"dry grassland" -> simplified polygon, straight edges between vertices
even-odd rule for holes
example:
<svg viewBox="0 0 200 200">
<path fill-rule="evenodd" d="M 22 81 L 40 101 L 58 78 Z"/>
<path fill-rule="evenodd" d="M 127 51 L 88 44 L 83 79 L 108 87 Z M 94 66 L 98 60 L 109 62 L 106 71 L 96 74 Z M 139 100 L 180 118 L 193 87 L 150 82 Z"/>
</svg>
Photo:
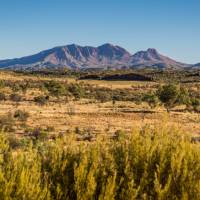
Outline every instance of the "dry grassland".
<svg viewBox="0 0 200 200">
<path fill-rule="evenodd" d="M 77 101 L 71 101 L 67 102 L 63 101 L 58 102 L 54 101 L 50 101 L 47 105 L 40 106 L 31 101 L 32 96 L 39 95 L 41 91 L 34 89 L 30 89 L 23 97 L 22 101 L 15 103 L 11 101 L 2 101 L 0 104 L 0 115 L 4 115 L 9 112 L 14 113 L 17 109 L 27 111 L 30 115 L 26 123 L 17 123 L 15 130 L 16 134 L 20 135 L 24 134 L 25 128 L 52 128 L 52 133 L 63 133 L 74 130 L 77 128 L 93 133 L 99 134 L 108 133 L 112 133 L 117 130 L 125 130 L 130 131 L 136 128 L 141 128 L 144 124 L 151 125 L 158 123 L 168 123 L 176 126 L 179 128 L 196 135 L 200 134 L 200 116 L 198 113 L 194 113 L 173 111 L 168 115 L 164 108 L 157 108 L 152 110 L 144 103 L 140 105 L 137 105 L 132 102 L 118 102 L 113 106 L 112 102 L 102 103 L 95 101 L 84 99 Z M 148 89 L 148 87 L 154 87 L 156 83 L 137 82 L 129 81 L 121 82 L 123 81 L 83 81 L 90 84 L 104 87 L 119 88 L 127 88 L 127 87 L 140 90 L 143 89 Z M 31 76 L 23 76 L 8 72 L 10 73 L 0 72 L 0 80 L 8 80 L 12 81 L 21 80 L 52 80 L 73 82 L 75 79 L 59 78 L 51 78 Z M 12 92 L 7 88 L 4 88 L 2 91 L 7 95 Z"/>
</svg>

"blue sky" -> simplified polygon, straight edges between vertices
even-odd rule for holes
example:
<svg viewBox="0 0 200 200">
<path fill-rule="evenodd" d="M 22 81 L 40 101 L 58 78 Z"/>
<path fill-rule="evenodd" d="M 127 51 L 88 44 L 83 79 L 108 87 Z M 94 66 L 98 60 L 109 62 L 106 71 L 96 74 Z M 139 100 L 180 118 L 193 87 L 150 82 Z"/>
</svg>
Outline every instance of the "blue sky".
<svg viewBox="0 0 200 200">
<path fill-rule="evenodd" d="M 88 45 L 97 46 L 107 42 L 122 46 L 133 53 L 139 50 L 144 50 L 150 47 L 155 48 L 162 53 L 183 62 L 192 63 L 200 62 L 200 0 L 0 0 L 0 59 L 19 57 L 36 53 L 42 50 L 56 46 L 74 43 L 82 45 Z"/>
</svg>

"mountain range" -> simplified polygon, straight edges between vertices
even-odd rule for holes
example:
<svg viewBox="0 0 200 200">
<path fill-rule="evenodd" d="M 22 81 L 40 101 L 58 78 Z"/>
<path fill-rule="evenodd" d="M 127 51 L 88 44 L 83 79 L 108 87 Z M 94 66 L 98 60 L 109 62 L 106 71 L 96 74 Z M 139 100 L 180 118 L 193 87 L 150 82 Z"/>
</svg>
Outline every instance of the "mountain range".
<svg viewBox="0 0 200 200">
<path fill-rule="evenodd" d="M 97 47 L 87 46 L 82 46 L 74 44 L 63 46 L 61 46 L 46 50 L 34 55 L 18 58 L 4 60 L 0 60 L 0 68 L 7 69 L 30 69 L 35 70 L 45 68 L 50 68 L 67 67 L 71 69 L 77 69 L 100 68 L 134 68 L 149 67 L 178 69 L 192 67 L 196 67 L 200 65 L 200 64 L 195 65 L 191 65 L 179 62 L 176 61 L 166 56 L 161 55 L 156 49 L 149 48 L 145 51 L 140 51 L 132 55 L 124 48 L 107 43 Z"/>
</svg>

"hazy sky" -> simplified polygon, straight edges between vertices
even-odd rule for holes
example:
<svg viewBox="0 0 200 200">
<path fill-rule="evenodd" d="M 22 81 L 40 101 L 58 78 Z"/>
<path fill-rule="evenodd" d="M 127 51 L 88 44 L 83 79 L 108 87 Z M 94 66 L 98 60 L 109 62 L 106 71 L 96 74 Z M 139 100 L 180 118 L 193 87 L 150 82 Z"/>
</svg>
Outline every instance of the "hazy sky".
<svg viewBox="0 0 200 200">
<path fill-rule="evenodd" d="M 133 53 L 139 50 L 144 50 L 150 47 L 155 48 L 162 53 L 183 62 L 193 63 L 200 62 L 200 0 L 0 0 L 0 59 L 18 57 L 36 53 L 42 50 L 56 46 L 74 43 L 82 45 L 88 45 L 97 46 L 107 42 L 122 46 Z"/>
</svg>

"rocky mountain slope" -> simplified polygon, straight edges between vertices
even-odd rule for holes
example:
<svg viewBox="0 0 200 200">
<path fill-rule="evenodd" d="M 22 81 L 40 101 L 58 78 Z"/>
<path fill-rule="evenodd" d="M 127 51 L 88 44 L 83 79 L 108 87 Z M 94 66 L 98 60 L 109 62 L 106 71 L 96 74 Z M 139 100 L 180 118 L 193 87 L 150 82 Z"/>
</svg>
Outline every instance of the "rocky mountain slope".
<svg viewBox="0 0 200 200">
<path fill-rule="evenodd" d="M 26 69 L 37 69 L 49 67 L 67 67 L 73 69 L 98 68 L 105 68 L 109 67 L 114 68 L 129 67 L 148 67 L 171 68 L 177 68 L 188 67 L 189 65 L 182 63 L 176 61 L 160 54 L 154 49 L 149 49 L 146 51 L 140 51 L 133 55 L 131 55 L 128 51 L 121 47 L 110 44 L 107 43 L 98 47 L 86 46 L 80 46 L 75 44 L 57 47 L 47 50 L 41 52 L 37 54 L 20 58 L 11 59 L 7 60 L 0 60 L 0 68 Z"/>
<path fill-rule="evenodd" d="M 187 67 L 190 65 L 182 63 L 181 63 L 174 60 L 168 57 L 162 55 L 157 52 L 157 50 L 153 49 L 149 49 L 146 51 L 140 51 L 135 54 L 131 57 L 131 62 L 132 66 L 142 66 L 151 67 L 168 68 L 178 68 Z"/>
</svg>

